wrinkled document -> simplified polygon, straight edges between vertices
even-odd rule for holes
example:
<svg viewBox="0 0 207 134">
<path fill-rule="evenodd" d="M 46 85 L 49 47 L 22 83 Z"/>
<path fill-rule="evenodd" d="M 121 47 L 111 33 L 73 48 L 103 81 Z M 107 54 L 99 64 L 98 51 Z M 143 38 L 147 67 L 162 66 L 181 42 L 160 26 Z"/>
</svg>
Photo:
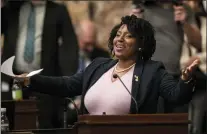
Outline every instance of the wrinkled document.
<svg viewBox="0 0 207 134">
<path fill-rule="evenodd" d="M 13 65 L 15 57 L 16 56 L 13 56 L 11 57 L 4 62 L 1 66 L 1 73 L 5 73 L 4 74 L 12 77 L 17 78 L 15 74 L 13 72 Z M 27 75 L 24 77 L 30 77 L 39 73 L 44 69 L 38 69 L 40 70 L 36 70 L 31 72 Z"/>
</svg>

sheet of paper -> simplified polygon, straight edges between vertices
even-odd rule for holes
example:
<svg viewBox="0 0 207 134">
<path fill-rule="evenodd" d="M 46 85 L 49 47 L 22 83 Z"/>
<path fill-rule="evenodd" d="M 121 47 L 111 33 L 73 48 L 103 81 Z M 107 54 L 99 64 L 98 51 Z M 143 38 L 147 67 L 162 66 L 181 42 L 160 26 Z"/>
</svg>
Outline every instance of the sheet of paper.
<svg viewBox="0 0 207 134">
<path fill-rule="evenodd" d="M 4 62 L 1 66 L 1 72 L 9 76 L 14 77 L 16 78 L 14 73 L 13 72 L 13 65 L 15 57 L 16 56 L 13 56 L 11 57 Z M 44 69 L 38 69 L 40 70 L 36 70 L 29 73 L 26 77 L 30 77 L 39 73 Z"/>
<path fill-rule="evenodd" d="M 26 77 L 30 77 L 39 73 L 44 69 L 38 69 L 40 70 L 33 71 L 29 73 Z"/>
<path fill-rule="evenodd" d="M 9 76 L 14 77 L 15 75 L 13 72 L 13 68 L 12 70 L 14 60 L 15 58 L 15 56 L 13 56 L 11 57 L 4 62 L 1 66 L 1 72 Z"/>
</svg>

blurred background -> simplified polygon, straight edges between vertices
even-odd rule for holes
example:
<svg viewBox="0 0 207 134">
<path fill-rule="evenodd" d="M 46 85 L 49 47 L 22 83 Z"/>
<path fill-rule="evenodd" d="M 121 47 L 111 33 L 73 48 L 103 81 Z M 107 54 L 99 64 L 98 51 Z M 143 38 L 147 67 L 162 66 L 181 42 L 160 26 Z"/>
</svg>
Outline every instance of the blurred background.
<svg viewBox="0 0 207 134">
<path fill-rule="evenodd" d="M 156 40 L 157 44 L 156 51 L 152 59 L 162 61 L 169 72 L 176 78 L 178 78 L 182 70 L 189 65 L 196 59 L 200 59 L 201 63 L 197 71 L 198 83 L 196 87 L 196 92 L 191 102 L 184 106 L 180 106 L 166 102 L 163 98 L 159 98 L 160 102 L 158 108 L 158 113 L 189 113 L 189 119 L 193 120 L 193 124 L 189 127 L 189 133 L 200 133 L 206 131 L 204 118 L 206 115 L 204 108 L 204 94 L 206 90 L 206 0 L 200 0 L 183 1 L 179 0 L 168 0 L 167 2 L 154 0 L 110 1 L 72 1 L 50 0 L 46 1 L 42 0 L 29 0 L 25 1 L 21 0 L 1 0 L 1 63 L 15 54 L 14 72 L 18 74 L 44 68 L 43 74 L 49 76 L 53 76 L 72 75 L 87 67 L 94 58 L 101 57 L 111 57 L 108 47 L 108 38 L 111 30 L 114 25 L 119 23 L 122 16 L 134 14 L 147 20 L 153 25 L 156 33 Z M 55 97 L 47 95 L 28 92 L 12 80 L 1 73 L 1 95 L 2 101 L 6 101 L 11 100 L 15 101 L 22 100 L 37 100 L 37 107 L 39 111 L 36 125 L 39 128 L 57 128 L 64 127 L 67 119 L 67 125 L 73 125 L 77 118 L 77 110 L 80 106 L 80 95 L 72 99 L 76 105 L 71 103 L 71 99 Z M 19 87 L 22 93 L 17 92 Z M 16 84 L 18 88 L 14 87 Z"/>
</svg>

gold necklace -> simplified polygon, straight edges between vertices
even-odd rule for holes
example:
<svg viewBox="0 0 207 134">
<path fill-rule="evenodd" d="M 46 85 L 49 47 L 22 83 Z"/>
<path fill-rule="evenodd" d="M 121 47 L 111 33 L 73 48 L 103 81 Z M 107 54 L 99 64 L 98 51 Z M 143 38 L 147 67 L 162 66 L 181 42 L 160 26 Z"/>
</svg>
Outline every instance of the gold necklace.
<svg viewBox="0 0 207 134">
<path fill-rule="evenodd" d="M 125 71 L 128 70 L 133 67 L 136 63 L 133 64 L 127 68 L 124 69 L 119 71 L 118 69 L 117 71 L 117 67 L 118 63 L 116 64 L 114 69 L 116 73 L 120 73 Z"/>
</svg>

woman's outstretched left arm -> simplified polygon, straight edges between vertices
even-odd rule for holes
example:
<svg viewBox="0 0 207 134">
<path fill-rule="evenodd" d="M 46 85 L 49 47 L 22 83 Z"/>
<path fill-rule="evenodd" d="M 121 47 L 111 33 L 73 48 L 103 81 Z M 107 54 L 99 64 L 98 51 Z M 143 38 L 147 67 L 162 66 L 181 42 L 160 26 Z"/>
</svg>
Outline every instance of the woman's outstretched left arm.
<svg viewBox="0 0 207 134">
<path fill-rule="evenodd" d="M 164 69 L 160 69 L 159 71 L 160 77 L 161 75 L 160 88 L 160 95 L 165 99 L 172 102 L 185 103 L 189 102 L 191 98 L 195 84 L 193 79 L 192 76 L 192 75 L 197 67 L 199 63 L 199 60 L 195 60 L 190 66 L 186 68 L 183 72 L 179 81 L 178 81 Z"/>
</svg>

